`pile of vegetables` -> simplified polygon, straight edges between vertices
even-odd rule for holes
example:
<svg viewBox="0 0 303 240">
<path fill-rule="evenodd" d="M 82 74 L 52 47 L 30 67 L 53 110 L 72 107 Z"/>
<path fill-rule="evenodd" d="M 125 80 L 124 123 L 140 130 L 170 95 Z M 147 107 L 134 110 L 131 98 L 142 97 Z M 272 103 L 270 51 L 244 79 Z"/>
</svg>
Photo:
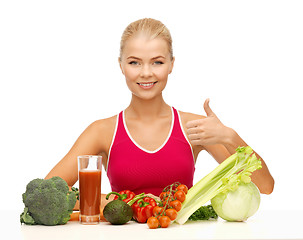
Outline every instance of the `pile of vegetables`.
<svg viewBox="0 0 303 240">
<path fill-rule="evenodd" d="M 125 190 L 118 193 L 114 192 L 109 193 L 106 197 L 107 200 L 112 193 L 116 195 L 113 201 L 109 202 L 105 207 L 103 213 L 106 220 L 115 225 L 120 224 L 124 224 L 132 219 L 140 223 L 146 223 L 150 229 L 163 228 L 167 228 L 177 218 L 178 214 L 182 207 L 182 203 L 185 201 L 188 190 L 187 186 L 178 182 L 176 182 L 164 188 L 158 199 L 148 196 L 143 193 L 136 195 L 132 192 L 128 190 Z M 217 219 L 218 217 L 211 204 L 207 206 L 202 206 L 188 218 L 193 221 L 202 220 Z"/>
<path fill-rule="evenodd" d="M 161 201 L 160 201 L 158 206 L 154 207 L 153 212 L 153 216 L 149 217 L 147 221 L 147 224 L 150 229 L 155 229 L 160 227 L 163 228 L 167 228 L 171 223 L 173 221 L 177 218 L 178 212 L 179 211 L 180 211 L 182 207 L 182 203 L 186 198 L 186 194 L 188 190 L 187 186 L 178 182 L 176 182 L 164 188 L 162 192 L 159 197 L 160 197 Z"/>
<path fill-rule="evenodd" d="M 184 224 L 194 212 L 210 200 L 215 211 L 220 217 L 229 221 L 243 221 L 254 214 L 258 209 L 260 202 L 260 194 L 258 189 L 251 181 L 250 177 L 253 171 L 261 168 L 261 161 L 256 156 L 248 145 L 247 147 L 240 147 L 236 149 L 236 153 L 230 156 L 211 172 L 189 189 L 186 199 L 182 204 L 182 208 L 175 221 L 180 224 Z"/>
<path fill-rule="evenodd" d="M 158 199 L 142 193 L 137 195 L 128 189 L 120 192 L 111 192 L 106 196 L 107 200 L 111 194 L 116 195 L 113 201 L 109 202 L 105 207 L 103 211 L 103 217 L 113 225 L 124 224 L 132 219 L 140 223 L 147 223 L 147 226 L 152 229 L 169 227 L 173 221 L 183 225 L 188 220 L 190 221 L 216 219 L 219 217 L 228 221 L 245 221 L 257 211 L 260 204 L 260 193 L 257 187 L 251 181 L 251 175 L 253 171 L 261 168 L 261 161 L 256 156 L 250 146 L 237 148 L 235 153 L 225 160 L 212 171 L 188 190 L 186 185 L 176 182 L 164 188 Z M 69 187 L 65 181 L 59 177 L 54 177 L 48 180 L 40 179 L 35 179 L 27 184 L 25 193 L 22 196 L 25 207 L 23 212 L 20 216 L 21 223 L 30 224 L 55 225 L 64 224 L 69 220 L 77 199 L 77 189 L 73 188 L 69 192 Z M 204 205 L 211 200 L 211 205 Z"/>
<path fill-rule="evenodd" d="M 177 216 L 177 212 L 181 210 L 182 204 L 186 198 L 186 194 L 188 190 L 187 186 L 176 182 L 164 188 L 160 196 L 160 200 L 154 198 L 143 193 L 136 195 L 132 192 L 128 190 L 125 190 L 118 193 L 114 192 L 107 194 L 106 198 L 107 200 L 112 193 L 116 195 L 113 201 L 109 202 L 105 207 L 103 211 L 103 214 L 106 220 L 115 225 L 120 224 L 124 224 L 128 222 L 132 218 L 139 223 L 147 223 L 148 227 L 153 229 L 161 227 L 166 228 L 175 220 Z"/>
<path fill-rule="evenodd" d="M 22 194 L 23 201 L 25 206 L 24 211 L 20 216 L 20 222 L 31 225 L 39 224 L 40 225 L 47 225 L 51 226 L 56 225 L 66 224 L 69 220 L 77 199 L 77 193 L 74 191 L 69 191 L 69 188 L 67 184 L 62 178 L 58 177 L 54 177 L 46 180 L 37 178 L 31 181 L 27 184 L 25 193 Z"/>
</svg>

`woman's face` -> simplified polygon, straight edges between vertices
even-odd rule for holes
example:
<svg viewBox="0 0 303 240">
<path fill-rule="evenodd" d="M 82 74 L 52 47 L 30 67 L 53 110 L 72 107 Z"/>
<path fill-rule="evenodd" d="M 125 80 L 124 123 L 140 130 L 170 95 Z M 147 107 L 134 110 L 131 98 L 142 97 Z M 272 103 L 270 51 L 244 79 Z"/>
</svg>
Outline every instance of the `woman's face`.
<svg viewBox="0 0 303 240">
<path fill-rule="evenodd" d="M 122 72 L 125 76 L 127 85 L 131 92 L 136 96 L 143 99 L 151 99 L 161 94 L 167 83 L 168 75 L 172 72 L 174 59 L 171 59 L 167 43 L 161 38 L 150 39 L 143 35 L 128 39 L 126 43 L 120 60 L 120 65 Z"/>
</svg>

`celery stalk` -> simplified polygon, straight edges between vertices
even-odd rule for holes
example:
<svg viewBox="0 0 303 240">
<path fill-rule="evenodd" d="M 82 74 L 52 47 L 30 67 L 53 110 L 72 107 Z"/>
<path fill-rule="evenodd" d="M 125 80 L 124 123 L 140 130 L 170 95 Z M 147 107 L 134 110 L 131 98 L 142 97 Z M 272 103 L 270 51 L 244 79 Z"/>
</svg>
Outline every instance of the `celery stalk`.
<svg viewBox="0 0 303 240">
<path fill-rule="evenodd" d="M 225 191 L 230 190 L 236 190 L 240 182 L 244 182 L 247 183 L 251 181 L 250 176 L 252 172 L 256 170 L 261 168 L 261 161 L 253 154 L 253 150 L 248 146 L 246 147 L 240 147 L 236 149 L 236 153 L 229 157 L 203 178 L 192 187 L 189 190 L 186 196 L 186 200 L 182 203 L 182 209 L 178 213 L 177 219 L 175 221 L 180 224 L 184 224 L 192 214 L 199 208 L 218 194 Z"/>
</svg>

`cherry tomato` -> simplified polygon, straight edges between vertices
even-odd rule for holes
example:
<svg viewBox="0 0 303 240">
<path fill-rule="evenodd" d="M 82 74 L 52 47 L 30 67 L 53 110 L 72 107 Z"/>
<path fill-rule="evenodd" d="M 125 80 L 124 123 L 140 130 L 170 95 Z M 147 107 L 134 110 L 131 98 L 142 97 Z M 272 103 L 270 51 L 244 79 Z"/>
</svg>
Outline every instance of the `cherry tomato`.
<svg viewBox="0 0 303 240">
<path fill-rule="evenodd" d="M 150 229 L 155 229 L 159 227 L 159 220 L 155 217 L 149 217 L 147 221 L 147 224 Z"/>
<path fill-rule="evenodd" d="M 174 195 L 170 195 L 170 196 L 165 197 L 165 199 L 162 199 L 163 208 L 164 207 L 167 205 L 169 206 L 169 203 L 174 200 L 175 200 L 173 196 Z"/>
<path fill-rule="evenodd" d="M 178 200 L 173 200 L 175 201 L 172 201 L 169 203 L 171 207 L 173 207 L 177 212 L 181 210 L 182 206 L 182 203 Z"/>
<path fill-rule="evenodd" d="M 171 219 L 167 216 L 161 216 L 160 218 L 159 216 L 159 221 L 160 225 L 162 228 L 166 228 L 170 225 L 171 221 Z"/>
<path fill-rule="evenodd" d="M 166 216 L 168 216 L 172 221 L 176 219 L 177 217 L 177 211 L 175 209 L 171 208 L 170 209 L 166 209 L 165 212 Z"/>
<path fill-rule="evenodd" d="M 170 192 L 161 192 L 161 194 L 159 196 L 161 200 L 169 196 L 170 194 Z"/>
<path fill-rule="evenodd" d="M 160 215 L 164 210 L 164 208 L 159 206 L 155 206 L 153 209 L 153 215 L 156 217 Z"/>
<path fill-rule="evenodd" d="M 163 197 L 162 201 L 172 201 L 173 199 L 173 193 L 168 192 L 168 194 Z"/>
<path fill-rule="evenodd" d="M 177 188 L 177 190 L 182 190 L 186 195 L 188 191 L 188 190 L 187 186 L 183 184 L 180 184 Z"/>
<path fill-rule="evenodd" d="M 174 198 L 180 201 L 181 203 L 184 202 L 185 198 L 186 198 L 186 194 L 181 190 L 177 190 L 179 191 L 176 191 L 175 195 L 174 193 Z"/>
</svg>

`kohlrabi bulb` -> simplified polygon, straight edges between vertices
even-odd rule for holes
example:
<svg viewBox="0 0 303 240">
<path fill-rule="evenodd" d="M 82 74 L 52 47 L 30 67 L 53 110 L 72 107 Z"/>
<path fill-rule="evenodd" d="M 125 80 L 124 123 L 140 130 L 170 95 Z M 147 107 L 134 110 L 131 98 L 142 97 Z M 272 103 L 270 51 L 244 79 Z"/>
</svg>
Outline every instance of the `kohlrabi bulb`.
<svg viewBox="0 0 303 240">
<path fill-rule="evenodd" d="M 225 220 L 230 221 L 246 221 L 250 217 L 256 213 L 259 207 L 260 203 L 260 194 L 259 190 L 254 183 L 250 182 L 251 183 L 240 183 L 238 187 L 235 191 L 229 191 L 225 193 L 221 193 L 215 196 L 211 201 L 213 207 L 218 216 Z"/>
</svg>

